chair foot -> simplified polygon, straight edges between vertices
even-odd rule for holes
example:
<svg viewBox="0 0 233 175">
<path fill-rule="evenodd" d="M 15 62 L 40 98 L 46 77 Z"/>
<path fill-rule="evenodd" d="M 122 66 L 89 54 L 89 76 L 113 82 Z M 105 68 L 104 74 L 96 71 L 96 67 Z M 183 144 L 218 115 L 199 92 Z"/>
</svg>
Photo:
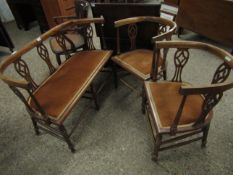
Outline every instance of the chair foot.
<svg viewBox="0 0 233 175">
<path fill-rule="evenodd" d="M 155 139 L 155 143 L 154 152 L 152 155 L 152 160 L 156 162 L 158 161 L 159 148 L 160 148 L 161 143 L 162 139 L 162 135 L 161 134 L 157 134 Z"/>
<path fill-rule="evenodd" d="M 96 92 L 93 85 L 91 83 L 91 87 L 90 85 L 92 95 L 95 105 L 96 110 L 99 110 L 100 109 L 97 98 Z"/>
<path fill-rule="evenodd" d="M 158 162 L 158 154 L 152 154 L 152 156 L 151 160 L 155 162 Z"/>
<path fill-rule="evenodd" d="M 203 135 L 201 147 L 204 148 L 206 147 L 208 134 L 209 130 L 209 125 L 207 126 L 203 129 Z"/>
<path fill-rule="evenodd" d="M 40 132 L 36 121 L 32 118 L 31 118 L 34 128 L 35 133 L 37 136 L 40 135 Z"/>
<path fill-rule="evenodd" d="M 142 89 L 142 97 L 141 110 L 144 115 L 146 111 L 145 112 L 146 102 L 147 101 L 144 87 Z"/>
<path fill-rule="evenodd" d="M 68 146 L 72 153 L 76 152 L 75 151 L 75 149 L 70 139 L 64 126 L 62 124 L 61 126 L 60 124 L 59 129 L 62 135 Z"/>
</svg>

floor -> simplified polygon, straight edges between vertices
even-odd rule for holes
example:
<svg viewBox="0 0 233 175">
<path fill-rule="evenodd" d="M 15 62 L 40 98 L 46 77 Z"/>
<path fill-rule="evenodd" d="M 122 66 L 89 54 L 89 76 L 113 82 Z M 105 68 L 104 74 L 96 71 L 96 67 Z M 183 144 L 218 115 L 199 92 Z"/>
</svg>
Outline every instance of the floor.
<svg viewBox="0 0 233 175">
<path fill-rule="evenodd" d="M 57 175 L 61 174 L 66 175 L 80 174 L 87 175 L 97 174 L 106 175 L 114 174 L 121 175 L 147 175 L 154 174 L 165 175 L 169 174 L 174 175 L 204 175 L 209 174 L 214 175 L 233 174 L 232 160 L 233 154 L 233 136 L 232 132 L 233 120 L 233 90 L 226 92 L 220 104 L 216 107 L 215 114 L 210 130 L 206 149 L 201 149 L 201 143 L 197 142 L 175 149 L 173 149 L 160 153 L 158 163 L 151 161 L 151 154 L 153 150 L 153 144 L 145 116 L 141 112 L 141 103 L 140 92 L 142 83 L 132 76 L 124 77 L 138 91 L 132 91 L 120 82 L 118 89 L 114 89 L 113 81 L 109 81 L 108 85 L 103 93 L 99 97 L 101 107 L 99 111 L 95 111 L 91 102 L 86 100 L 81 100 L 71 114 L 70 119 L 65 125 L 69 128 L 78 120 L 80 124 L 72 136 L 72 140 L 75 145 L 76 153 L 72 154 L 68 149 L 66 144 L 47 134 L 43 134 L 36 137 L 29 117 L 22 103 L 9 89 L 1 80 L 0 85 L 0 174 L 3 175 L 48 175 Z M 214 71 L 212 68 L 217 65 L 217 60 L 209 58 L 208 54 L 197 51 L 193 51 L 193 60 L 190 67 L 186 71 L 188 72 L 186 78 L 196 83 L 202 83 L 206 80 L 209 80 Z M 37 26 L 32 26 L 32 29 L 26 32 L 18 30 L 13 22 L 6 26 L 16 46 L 16 50 L 20 48 L 26 43 L 39 35 L 39 30 Z M 35 53 L 33 52 L 26 56 L 32 60 L 32 74 L 44 78 L 46 74 L 41 72 L 46 69 L 41 68 L 41 64 L 34 60 Z M 205 38 L 189 32 L 180 37 L 183 39 L 210 42 L 221 47 L 222 46 Z M 0 60 L 4 59 L 4 55 L 9 53 L 8 49 L 0 48 Z M 90 106 L 86 112 L 82 110 Z M 178 39 L 175 35 L 173 39 Z"/>
</svg>

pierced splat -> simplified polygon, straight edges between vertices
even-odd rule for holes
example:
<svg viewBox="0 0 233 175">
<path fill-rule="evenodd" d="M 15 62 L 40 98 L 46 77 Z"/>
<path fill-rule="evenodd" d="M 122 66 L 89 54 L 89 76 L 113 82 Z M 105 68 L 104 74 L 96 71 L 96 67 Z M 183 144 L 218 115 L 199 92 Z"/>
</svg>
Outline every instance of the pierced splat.
<svg viewBox="0 0 233 175">
<path fill-rule="evenodd" d="M 42 43 L 40 43 L 37 47 L 37 51 L 40 56 L 46 63 L 49 69 L 51 75 L 52 74 L 54 74 L 52 73 L 56 70 L 52 64 L 50 60 L 49 54 L 47 49 L 45 45 Z"/>
<path fill-rule="evenodd" d="M 159 24 L 158 34 L 162 34 L 167 32 L 168 28 L 168 26 L 167 25 Z"/>
<path fill-rule="evenodd" d="M 95 50 L 96 49 L 93 42 L 93 29 L 91 25 L 87 25 L 89 26 L 85 27 L 85 35 L 84 35 L 86 39 L 87 46 L 89 50 Z"/>
<path fill-rule="evenodd" d="M 71 56 L 69 52 L 67 47 L 69 43 L 71 47 L 71 50 L 75 50 L 75 47 L 72 41 L 66 37 L 64 33 L 62 32 L 61 32 L 59 33 L 55 36 L 55 38 L 58 44 L 62 49 L 65 54 L 66 59 L 70 58 Z"/>
<path fill-rule="evenodd" d="M 207 115 L 214 107 L 215 106 L 216 106 L 221 99 L 223 95 L 222 91 L 221 93 L 213 94 L 209 93 L 211 94 L 206 94 L 204 95 L 205 99 L 202 106 L 202 112 L 200 116 L 197 121 L 196 121 L 194 125 L 196 125 L 200 124 L 204 122 Z"/>
<path fill-rule="evenodd" d="M 177 51 L 175 53 L 174 57 L 175 71 L 174 75 L 172 79 L 172 81 L 177 82 L 182 82 L 182 72 L 184 67 L 188 61 L 189 59 L 189 54 L 190 56 L 188 49 L 186 48 L 180 48 L 182 49 L 177 49 Z"/>
<path fill-rule="evenodd" d="M 212 82 L 212 84 L 221 83 L 222 83 L 227 79 L 230 74 L 231 70 L 230 66 L 226 63 L 225 62 L 221 64 L 217 69 L 214 75 Z"/>
<path fill-rule="evenodd" d="M 30 74 L 29 68 L 28 67 L 25 61 L 20 58 L 18 58 L 14 63 L 15 70 L 17 71 L 20 76 L 21 76 L 30 83 L 31 87 L 31 90 L 32 92 L 37 89 L 38 85 L 35 83 Z"/>
<path fill-rule="evenodd" d="M 135 24 L 130 24 L 128 27 L 128 35 L 130 39 L 131 47 L 130 48 L 131 50 L 136 49 L 136 40 L 138 29 L 137 30 L 137 25 Z"/>
</svg>

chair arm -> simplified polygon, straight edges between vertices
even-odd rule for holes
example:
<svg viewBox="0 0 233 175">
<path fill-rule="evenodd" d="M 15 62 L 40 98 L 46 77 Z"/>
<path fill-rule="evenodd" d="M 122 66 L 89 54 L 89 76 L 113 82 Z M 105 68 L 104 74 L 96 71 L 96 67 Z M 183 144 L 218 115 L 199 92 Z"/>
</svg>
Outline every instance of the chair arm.
<svg viewBox="0 0 233 175">
<path fill-rule="evenodd" d="M 153 37 L 152 38 L 152 43 L 156 42 L 157 41 L 161 41 L 166 39 L 167 40 L 171 40 L 172 35 L 175 31 L 177 26 L 176 27 L 176 23 L 170 30 L 169 28 L 169 31 L 158 35 Z"/>
<path fill-rule="evenodd" d="M 56 24 L 60 24 L 59 21 L 60 19 L 60 22 L 64 22 L 66 20 L 77 19 L 77 16 L 55 16 L 57 17 L 53 17 L 53 19 Z"/>
<path fill-rule="evenodd" d="M 211 84 L 213 85 L 201 86 L 181 86 L 180 90 L 179 92 L 183 95 L 187 95 L 202 94 L 206 94 L 213 93 L 213 94 L 225 91 L 230 89 L 233 88 L 233 82 L 223 82 L 225 83 Z"/>
<path fill-rule="evenodd" d="M 0 75 L 0 79 L 1 79 L 10 86 L 12 86 L 22 88 L 28 90 L 30 89 L 30 83 L 28 81 L 21 79 L 23 80 L 16 80 L 5 76 L 1 74 Z"/>
</svg>

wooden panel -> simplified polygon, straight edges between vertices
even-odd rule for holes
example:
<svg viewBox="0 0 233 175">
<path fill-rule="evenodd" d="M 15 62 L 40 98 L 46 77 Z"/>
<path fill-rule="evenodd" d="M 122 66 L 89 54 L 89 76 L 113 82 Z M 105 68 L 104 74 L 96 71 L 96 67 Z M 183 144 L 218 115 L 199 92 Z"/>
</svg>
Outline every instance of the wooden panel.
<svg viewBox="0 0 233 175">
<path fill-rule="evenodd" d="M 74 0 L 40 0 L 47 20 L 50 28 L 54 27 L 56 24 L 53 19 L 53 17 L 60 16 L 73 16 L 75 15 L 74 4 Z"/>
<path fill-rule="evenodd" d="M 203 35 L 233 48 L 233 21 L 232 23 L 233 17 L 233 2 L 222 0 L 180 0 L 180 3 L 178 15 L 176 19 L 178 26 L 188 29 L 192 31 Z"/>
<path fill-rule="evenodd" d="M 67 16 L 69 14 L 70 10 L 74 8 L 74 0 L 58 0 L 59 8 L 60 6 L 61 15 L 63 16 Z"/>
<path fill-rule="evenodd" d="M 60 8 L 58 5 L 57 0 L 40 0 L 41 2 L 41 6 L 42 4 L 43 10 L 44 12 L 50 28 L 54 27 L 56 24 L 53 19 L 53 17 L 58 16 L 60 16 L 61 15 Z"/>
</svg>

